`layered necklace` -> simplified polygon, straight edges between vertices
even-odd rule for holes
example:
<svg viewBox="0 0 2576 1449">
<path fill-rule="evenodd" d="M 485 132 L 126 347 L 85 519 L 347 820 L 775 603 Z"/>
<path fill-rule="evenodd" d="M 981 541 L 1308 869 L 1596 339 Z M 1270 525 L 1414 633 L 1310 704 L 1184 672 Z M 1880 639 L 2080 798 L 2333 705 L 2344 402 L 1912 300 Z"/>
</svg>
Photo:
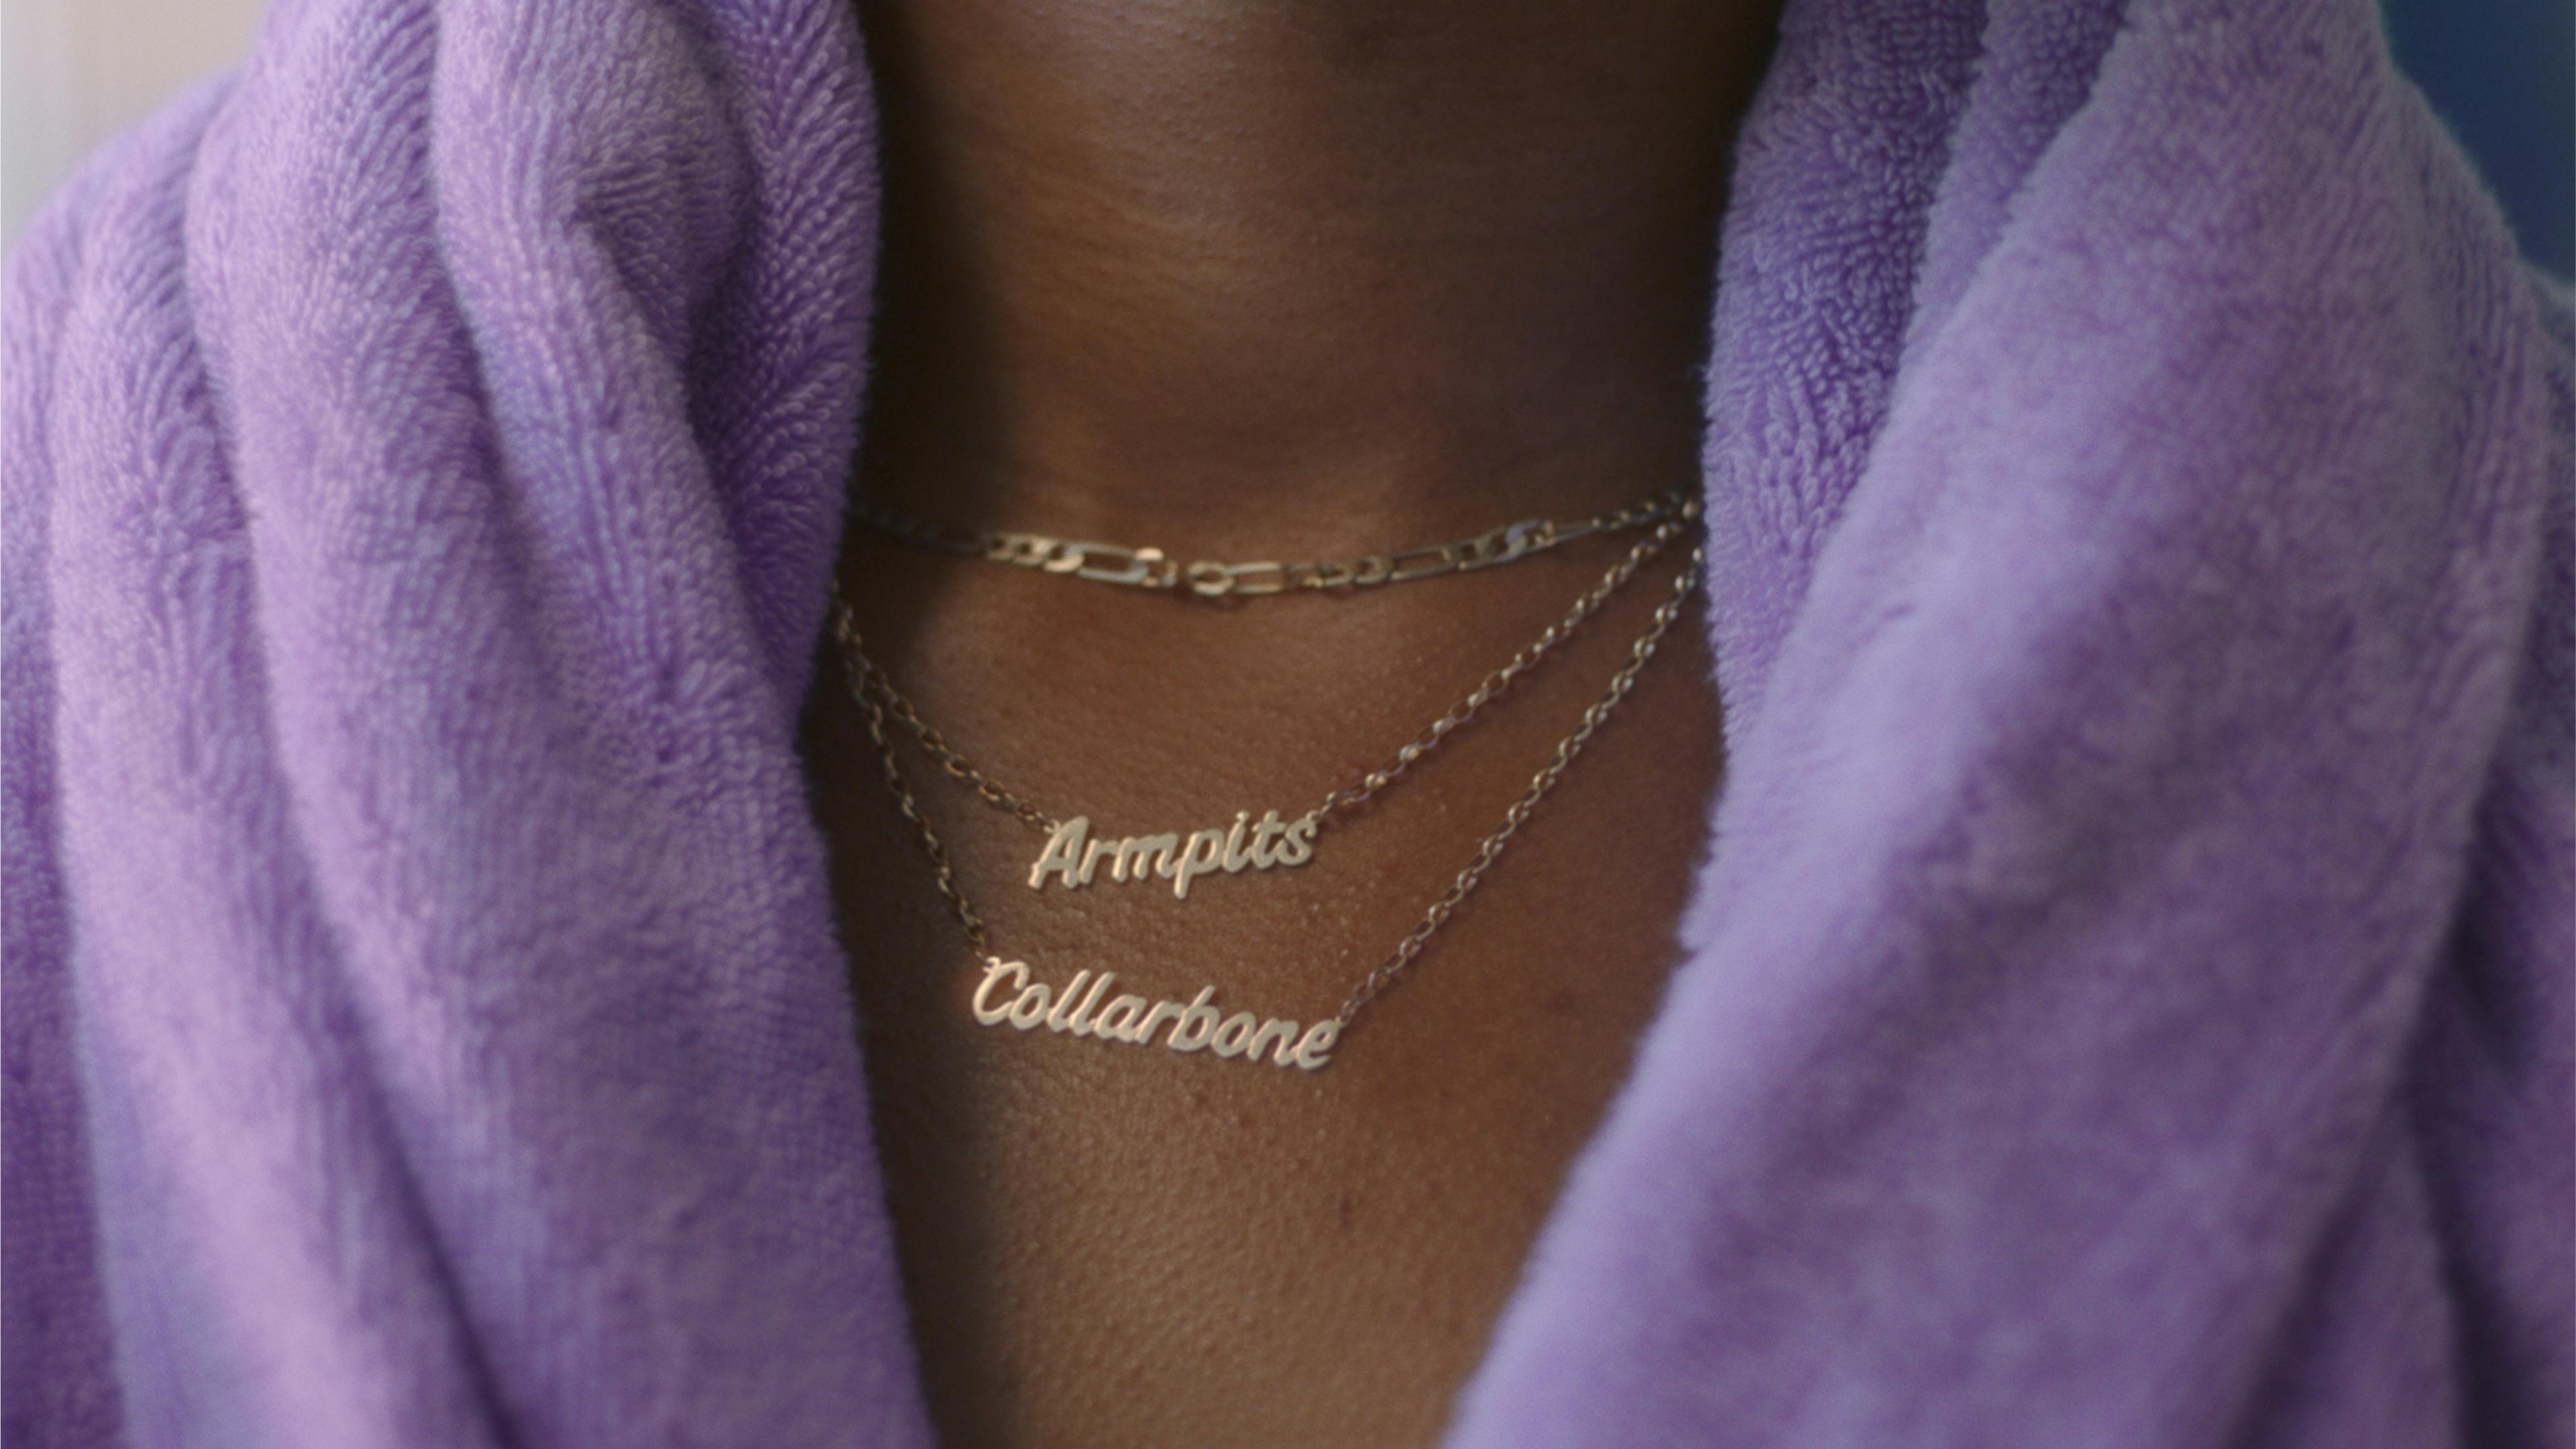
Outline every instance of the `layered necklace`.
<svg viewBox="0 0 2576 1449">
<path fill-rule="evenodd" d="M 1665 595 L 1607 683 L 1412 929 L 1353 987 L 1334 1014 L 1314 1022 L 1231 1009 L 1211 982 L 1186 999 L 1113 992 L 1117 971 L 1082 969 L 1057 982 L 995 948 L 989 925 L 961 887 L 948 851 L 921 808 L 899 761 L 893 721 L 941 772 L 1043 839 L 1022 883 L 1038 896 L 1108 884 L 1166 889 L 1181 903 L 1208 877 L 1267 873 L 1307 865 L 1333 820 L 1376 797 L 1481 714 L 1698 522 L 1698 503 L 1673 491 L 1581 520 L 1522 519 L 1461 540 L 1324 562 L 1177 562 L 1162 550 L 1017 532 L 961 530 L 870 503 L 856 508 L 856 521 L 900 543 L 1038 571 L 1073 581 L 1220 597 L 1253 597 L 1319 590 L 1351 591 L 1481 571 L 1596 536 L 1640 535 L 1561 615 L 1379 764 L 1293 816 L 1274 808 L 1220 810 L 1197 828 L 1121 836 L 1097 829 L 1087 814 L 1058 815 L 998 781 L 952 746 L 866 653 L 854 614 L 835 581 L 831 629 L 894 806 L 919 842 L 949 912 L 961 928 L 982 972 L 969 1009 L 981 1025 L 1094 1041 L 1313 1071 L 1324 1067 L 1351 1021 L 1417 960 L 1633 686 L 1703 577 L 1705 547 L 1694 538 Z"/>
</svg>

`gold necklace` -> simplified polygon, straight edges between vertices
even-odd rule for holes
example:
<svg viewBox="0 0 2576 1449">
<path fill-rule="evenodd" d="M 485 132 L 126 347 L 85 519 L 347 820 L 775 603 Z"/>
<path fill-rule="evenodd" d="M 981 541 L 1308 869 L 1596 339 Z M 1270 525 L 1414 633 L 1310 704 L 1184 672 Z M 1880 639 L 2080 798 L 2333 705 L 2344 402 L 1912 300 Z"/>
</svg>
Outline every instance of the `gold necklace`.
<svg viewBox="0 0 2576 1449">
<path fill-rule="evenodd" d="M 1462 727 L 1574 632 L 1687 525 L 1686 517 L 1661 523 L 1621 558 L 1556 621 L 1377 767 L 1329 793 L 1312 810 L 1283 821 L 1277 809 L 1266 811 L 1256 823 L 1249 809 L 1234 811 L 1232 825 L 1113 838 L 1093 833 L 1093 821 L 1084 813 L 1061 819 L 996 780 L 948 743 L 861 648 L 844 604 L 835 624 L 856 689 L 873 697 L 910 730 L 922 750 L 951 777 L 972 787 L 980 798 L 1046 833 L 1046 844 L 1030 868 L 1024 884 L 1041 892 L 1051 883 L 1072 889 L 1088 888 L 1104 875 L 1112 882 L 1168 881 L 1177 900 L 1189 900 L 1194 882 L 1204 876 L 1297 867 L 1311 861 L 1319 832 L 1332 817 L 1371 800 Z"/>
<path fill-rule="evenodd" d="M 1523 559 L 1584 537 L 1665 523 L 1695 506 L 1686 489 L 1662 492 L 1586 519 L 1567 522 L 1541 518 L 1518 519 L 1467 538 L 1332 561 L 1230 563 L 1208 560 L 1180 564 L 1159 547 L 1123 545 L 1024 532 L 959 528 L 861 499 L 852 506 L 853 520 L 900 543 L 1092 582 L 1161 590 L 1183 588 L 1203 597 L 1267 596 L 1297 589 L 1365 588 L 1477 570 Z"/>
<path fill-rule="evenodd" d="M 1051 1032 L 1129 1046 L 1160 1044 L 1182 1054 L 1206 1049 L 1216 1056 L 1314 1071 L 1328 1064 L 1340 1034 L 1414 961 L 1470 894 L 1594 734 L 1629 693 L 1703 575 L 1705 546 L 1696 542 L 1627 658 L 1443 893 L 1385 959 L 1363 978 L 1332 1016 L 1310 1024 L 1243 1011 L 1228 1014 L 1212 1004 L 1218 988 L 1206 984 L 1187 1002 L 1124 993 L 1102 1002 L 1118 973 L 1080 969 L 1059 987 L 1037 980 L 1027 961 L 1006 959 L 993 950 L 987 924 L 957 883 L 950 856 L 905 781 L 885 724 L 891 701 L 950 775 L 972 784 L 984 799 L 1054 831 L 1062 826 L 970 765 L 919 718 L 864 653 L 854 616 L 835 584 L 832 620 L 849 687 L 863 712 L 891 797 L 932 865 L 936 885 L 984 969 L 970 1006 L 979 1024 Z M 1581 604 L 1496 674 L 1460 705 L 1472 702 L 1460 724 L 1545 651 L 1626 577 L 1616 568 Z M 1435 725 L 1351 788 L 1353 805 L 1380 790 L 1429 747 L 1456 727 Z M 1670 526 L 1677 528 L 1697 518 L 1697 503 L 1685 501 Z M 1652 538 L 1622 562 L 1630 574 L 1645 559 L 1637 552 L 1662 545 Z"/>
</svg>

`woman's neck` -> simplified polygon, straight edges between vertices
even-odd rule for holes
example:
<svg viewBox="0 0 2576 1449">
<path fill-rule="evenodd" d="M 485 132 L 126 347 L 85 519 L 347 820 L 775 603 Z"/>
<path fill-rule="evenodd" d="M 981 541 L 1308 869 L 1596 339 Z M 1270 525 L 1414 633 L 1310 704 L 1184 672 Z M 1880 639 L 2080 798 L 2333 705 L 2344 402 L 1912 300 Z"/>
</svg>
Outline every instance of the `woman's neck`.
<svg viewBox="0 0 2576 1449">
<path fill-rule="evenodd" d="M 1764 59 L 1778 0 L 1127 0 L 861 0 L 882 115 L 886 220 L 865 484 L 879 499 L 964 522 L 1196 545 L 1399 542 L 1507 514 L 1585 512 L 1687 477 L 1696 457 L 1701 359 L 1725 149 Z"/>
</svg>

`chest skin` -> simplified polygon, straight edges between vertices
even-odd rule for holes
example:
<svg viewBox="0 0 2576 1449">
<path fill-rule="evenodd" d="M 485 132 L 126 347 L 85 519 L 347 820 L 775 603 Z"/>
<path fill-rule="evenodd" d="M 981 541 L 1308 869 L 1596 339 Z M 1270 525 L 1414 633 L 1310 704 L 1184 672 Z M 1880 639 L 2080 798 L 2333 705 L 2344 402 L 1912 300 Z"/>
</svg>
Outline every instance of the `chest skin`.
<svg viewBox="0 0 2576 1449">
<path fill-rule="evenodd" d="M 1403 980 L 1365 1012 L 1317 1072 L 979 1023 L 971 1001 L 983 976 L 889 796 L 835 657 L 822 655 L 802 738 L 857 999 L 879 1149 L 928 1406 L 949 1446 L 1409 1445 L 1433 1442 L 1486 1343 L 1574 1157 L 1599 1123 L 1678 955 L 1672 934 L 1703 851 L 1722 750 L 1696 602 L 1622 706 Z M 966 754 L 1061 818 L 1079 812 L 1116 837 L 1179 831 L 1244 810 L 1296 815 L 1412 735 L 1562 609 L 1611 555 L 1569 554 L 1370 599 L 1296 599 L 1226 611 L 954 561 L 869 553 L 844 573 L 873 655 Z M 1617 666 L 1670 575 L 1654 567 L 1543 667 L 1375 804 L 1324 829 L 1300 868 L 1202 877 L 1183 901 L 1163 887 L 1027 888 L 1047 834 L 978 800 L 905 745 L 898 758 L 1002 952 L 1049 982 L 1110 969 L 1123 993 L 1186 999 L 1211 982 L 1226 1008 L 1310 1022 L 1326 1017 L 1447 887 Z"/>
</svg>

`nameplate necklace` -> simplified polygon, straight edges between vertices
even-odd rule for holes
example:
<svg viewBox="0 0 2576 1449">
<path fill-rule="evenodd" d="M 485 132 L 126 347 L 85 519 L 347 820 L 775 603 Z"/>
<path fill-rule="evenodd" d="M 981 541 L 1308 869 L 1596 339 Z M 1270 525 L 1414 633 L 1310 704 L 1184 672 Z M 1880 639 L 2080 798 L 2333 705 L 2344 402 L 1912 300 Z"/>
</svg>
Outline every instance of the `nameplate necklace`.
<svg viewBox="0 0 2576 1449">
<path fill-rule="evenodd" d="M 889 792 L 932 867 L 934 881 L 978 961 L 981 975 L 968 1007 L 979 1025 L 1128 1047 L 1149 1047 L 1309 1071 L 1322 1069 L 1353 1019 L 1415 962 L 1631 688 L 1702 578 L 1705 546 L 1695 545 L 1617 671 L 1413 929 L 1352 989 L 1332 1015 L 1309 1022 L 1220 1006 L 1218 985 L 1206 983 L 1185 999 L 1111 990 L 1120 973 L 1086 968 L 1049 981 L 1031 963 L 996 952 L 986 920 L 957 883 L 947 849 L 921 809 L 898 760 L 889 720 L 898 721 L 942 772 L 1044 835 L 1022 882 L 1032 891 L 1077 890 L 1100 884 L 1158 884 L 1186 903 L 1195 883 L 1214 876 L 1254 875 L 1308 864 L 1330 819 L 1376 797 L 1509 690 L 1699 516 L 1695 500 L 1663 495 L 1569 528 L 1534 520 L 1490 532 L 1484 561 L 1402 569 L 1382 554 L 1343 564 L 1194 566 L 1173 578 L 1209 581 L 1228 568 L 1299 579 L 1382 582 L 1431 577 L 1525 556 L 1569 537 L 1639 525 L 1650 529 L 1563 615 L 1376 767 L 1298 815 L 1236 807 L 1221 824 L 1122 836 L 1099 829 L 1086 813 L 1059 818 L 1004 785 L 953 747 L 866 653 L 853 612 L 835 583 L 831 619 L 849 690 L 860 707 Z M 1029 561 L 1029 550 L 987 549 L 976 555 L 1096 582 L 1137 583 Z M 1069 543 L 1048 558 L 1094 559 L 1111 545 Z"/>
</svg>

